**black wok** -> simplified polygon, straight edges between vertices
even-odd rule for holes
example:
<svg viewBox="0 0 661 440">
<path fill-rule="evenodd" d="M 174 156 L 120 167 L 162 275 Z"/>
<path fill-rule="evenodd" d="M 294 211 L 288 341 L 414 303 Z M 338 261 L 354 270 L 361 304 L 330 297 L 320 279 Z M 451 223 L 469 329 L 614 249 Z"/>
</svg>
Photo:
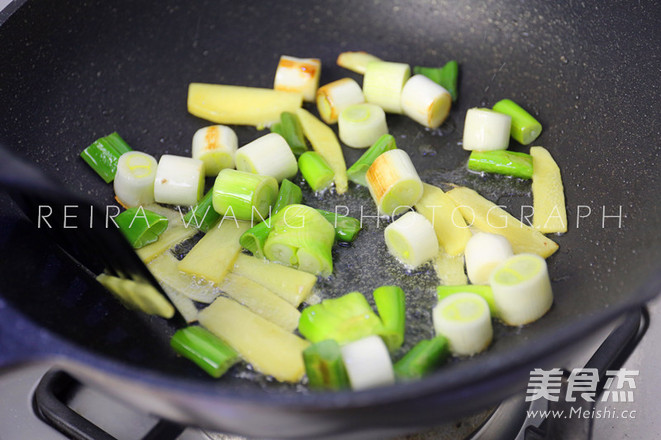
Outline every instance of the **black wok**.
<svg viewBox="0 0 661 440">
<path fill-rule="evenodd" d="M 279 54 L 323 59 L 322 83 L 352 74 L 334 65 L 339 51 L 364 50 L 386 59 L 432 66 L 454 58 L 461 64 L 460 99 L 440 132 L 430 133 L 400 116 L 387 120 L 401 147 L 410 153 L 424 181 L 466 184 L 505 206 L 518 217 L 521 204 L 530 204 L 529 187 L 520 183 L 468 175 L 461 170 L 467 155 L 459 148 L 465 110 L 510 97 L 534 113 L 545 127 L 537 143 L 550 149 L 563 171 L 570 231 L 557 239 L 561 250 L 548 260 L 554 281 L 555 303 L 549 315 L 522 330 L 498 327 L 496 341 L 484 355 L 451 364 L 423 381 L 357 393 L 301 393 L 290 387 L 229 377 L 215 382 L 172 353 L 167 342 L 175 327 L 171 323 L 130 313 L 104 292 L 81 267 L 75 266 L 26 221 L 5 195 L 1 203 L 0 366 L 36 359 L 55 358 L 83 379 L 97 383 L 136 406 L 175 420 L 258 436 L 307 437 L 373 427 L 402 427 L 434 424 L 482 408 L 522 389 L 532 368 L 555 366 L 595 330 L 661 291 L 659 215 L 659 68 L 661 9 L 653 2 L 601 2 L 491 1 L 483 2 L 423 1 L 373 2 L 339 1 L 243 2 L 43 1 L 26 2 L 0 27 L 0 141 L 102 206 L 112 202 L 112 191 L 77 157 L 80 150 L 97 138 L 116 130 L 135 148 L 159 156 L 164 153 L 189 154 L 192 133 L 207 123 L 186 113 L 187 84 L 194 81 L 270 87 Z M 368 224 L 356 245 L 337 251 L 337 278 L 327 286 L 352 286 L 367 293 L 377 285 L 399 281 L 415 297 L 430 281 L 424 272 L 402 279 L 387 263 L 380 269 L 386 248 L 376 240 L 375 226 Z M 349 203 L 341 197 L 313 201 L 320 205 L 349 204 L 352 209 L 370 200 L 362 188 Z M 242 145 L 260 135 L 253 127 L 237 129 Z M 433 294 L 420 309 L 419 323 L 428 323 Z M 348 164 L 361 153 L 345 149 Z"/>
</svg>

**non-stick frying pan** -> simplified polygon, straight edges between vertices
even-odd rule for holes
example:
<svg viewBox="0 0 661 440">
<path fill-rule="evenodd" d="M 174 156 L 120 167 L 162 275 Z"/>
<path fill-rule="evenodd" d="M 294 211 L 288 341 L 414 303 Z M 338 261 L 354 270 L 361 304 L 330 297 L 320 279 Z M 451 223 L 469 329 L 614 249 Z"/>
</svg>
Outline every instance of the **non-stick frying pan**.
<svg viewBox="0 0 661 440">
<path fill-rule="evenodd" d="M 270 87 L 280 54 L 323 59 L 322 83 L 353 74 L 334 65 L 338 52 L 361 49 L 389 60 L 433 66 L 455 58 L 461 65 L 460 98 L 442 129 L 429 132 L 398 115 L 387 119 L 400 147 L 408 151 L 425 182 L 467 184 L 519 216 L 521 204 L 531 204 L 529 186 L 503 178 L 470 176 L 463 169 L 467 157 L 459 145 L 466 110 L 508 97 L 534 112 L 545 128 L 537 143 L 550 149 L 563 171 L 570 231 L 557 239 L 561 250 L 548 260 L 554 283 L 555 303 L 549 315 L 522 330 L 498 327 L 496 341 L 485 354 L 450 364 L 423 381 L 356 393 L 309 393 L 261 380 L 245 380 L 234 377 L 213 381 L 171 352 L 167 341 L 175 326 L 160 319 L 141 316 L 126 310 L 26 222 L 9 199 L 3 196 L 0 241 L 0 365 L 53 356 L 79 376 L 100 385 L 137 406 L 173 419 L 251 435 L 305 437 L 370 427 L 415 426 L 435 423 L 485 407 L 521 389 L 531 368 L 553 366 L 597 328 L 661 291 L 659 224 L 659 98 L 660 8 L 652 2 L 547 2 L 543 0 L 466 2 L 440 1 L 339 1 L 240 2 L 222 1 L 27 1 L 0 28 L 0 142 L 100 205 L 112 203 L 112 191 L 78 157 L 79 151 L 97 138 L 116 130 L 135 148 L 159 156 L 164 153 L 189 154 L 192 133 L 207 123 L 186 113 L 187 84 L 194 81 Z M 353 247 L 337 249 L 335 279 L 321 284 L 332 295 L 343 289 L 369 291 L 378 285 L 398 281 L 412 297 L 421 298 L 432 281 L 424 270 L 404 278 L 389 261 L 377 227 L 369 222 Z M 429 332 L 433 292 L 417 303 L 418 316 L 407 331 L 416 338 Z M 371 204 L 364 188 L 352 190 L 352 198 L 306 199 L 321 206 L 346 203 L 354 210 Z M 260 135 L 255 128 L 237 128 L 242 145 Z M 348 164 L 361 152 L 345 149 Z"/>
</svg>

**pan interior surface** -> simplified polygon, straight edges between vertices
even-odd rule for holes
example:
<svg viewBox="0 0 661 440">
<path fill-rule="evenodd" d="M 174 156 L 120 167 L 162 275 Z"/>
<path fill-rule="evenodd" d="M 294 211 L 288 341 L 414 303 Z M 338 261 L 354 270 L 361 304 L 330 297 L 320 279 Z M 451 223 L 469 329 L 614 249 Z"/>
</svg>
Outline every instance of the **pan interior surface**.
<svg viewBox="0 0 661 440">
<path fill-rule="evenodd" d="M 156 2 L 29 1 L 0 27 L 0 141 L 99 205 L 112 203 L 113 192 L 78 157 L 80 151 L 96 139 L 117 130 L 132 147 L 158 157 L 163 154 L 189 155 L 192 134 L 207 123 L 186 112 L 187 86 L 191 81 L 270 87 L 280 54 L 322 59 L 321 84 L 344 77 L 361 78 L 334 64 L 341 51 L 363 50 L 388 60 L 433 67 L 455 58 L 461 66 L 459 98 L 447 122 L 438 130 L 428 131 L 402 116 L 388 115 L 390 131 L 411 156 L 424 182 L 435 184 L 451 183 L 469 186 L 521 218 L 523 205 L 532 204 L 529 184 L 496 176 L 480 176 L 465 172 L 466 153 L 460 147 L 466 109 L 489 106 L 504 98 L 514 99 L 539 119 L 545 130 L 536 143 L 547 147 L 562 169 L 569 217 L 569 233 L 555 238 L 561 249 L 548 260 L 555 296 L 553 310 L 541 320 L 523 329 L 498 326 L 495 342 L 485 354 L 450 366 L 435 375 L 469 374 L 517 363 L 527 348 L 551 343 L 554 332 L 568 332 L 583 320 L 648 299 L 634 296 L 636 289 L 659 272 L 659 107 L 659 47 L 658 6 L 547 3 L 543 1 L 470 3 L 413 1 L 409 2 L 291 1 L 286 7 L 253 2 L 169 1 Z M 3 195 L 2 222 L 2 278 L 7 281 L 1 291 L 4 301 L 48 330 L 109 359 L 165 376 L 210 384 L 219 392 L 298 393 L 299 387 L 277 384 L 248 370 L 214 382 L 171 351 L 168 339 L 175 329 L 170 323 L 128 312 L 21 220 L 11 202 Z M 382 284 L 400 284 L 416 302 L 407 330 L 413 338 L 430 337 L 435 278 L 428 269 L 405 276 L 387 253 L 374 218 L 368 218 L 359 239 L 350 247 L 336 250 L 336 274 L 320 286 L 331 297 L 357 289 L 367 294 Z M 376 213 L 366 188 L 351 188 L 351 196 L 306 197 L 308 202 L 320 207 L 348 206 L 351 215 Z M 267 132 L 238 126 L 239 143 L 244 144 Z M 344 148 L 348 165 L 363 152 Z M 528 151 L 514 142 L 513 150 Z"/>
</svg>

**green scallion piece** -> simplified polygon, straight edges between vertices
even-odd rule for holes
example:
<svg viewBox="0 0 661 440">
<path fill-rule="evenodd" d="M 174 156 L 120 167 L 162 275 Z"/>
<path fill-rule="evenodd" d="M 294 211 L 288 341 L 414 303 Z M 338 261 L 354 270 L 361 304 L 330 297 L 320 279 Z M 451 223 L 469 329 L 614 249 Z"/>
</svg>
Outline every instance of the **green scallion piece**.
<svg viewBox="0 0 661 440">
<path fill-rule="evenodd" d="M 266 221 L 259 223 L 242 234 L 239 240 L 241 246 L 250 251 L 255 256 L 261 258 L 265 258 L 264 249 L 264 245 L 272 228 L 270 225 L 270 221 Z"/>
<path fill-rule="evenodd" d="M 437 287 L 437 296 L 439 301 L 447 297 L 457 293 L 473 293 L 482 297 L 487 303 L 492 317 L 498 317 L 499 315 L 495 302 L 492 289 L 489 285 L 460 285 L 452 286 L 442 285 Z"/>
<path fill-rule="evenodd" d="M 391 352 L 401 347 L 404 341 L 405 325 L 406 316 L 405 295 L 403 290 L 397 286 L 382 286 L 374 290 L 373 295 L 378 313 L 383 323 L 384 331 L 381 335 L 388 348 Z"/>
<path fill-rule="evenodd" d="M 332 256 L 332 249 L 335 239 L 335 230 L 324 217 L 313 208 L 299 204 L 294 204 L 286 207 L 271 218 L 272 229 L 269 234 L 263 249 L 267 259 L 291 266 L 295 266 L 299 269 L 316 275 L 329 276 L 332 272 L 333 267 Z"/>
<path fill-rule="evenodd" d="M 274 123 L 271 127 L 271 132 L 279 134 L 285 139 L 296 157 L 298 157 L 308 150 L 307 144 L 303 132 L 302 126 L 296 114 L 289 112 L 282 112 L 280 116 L 280 122 Z"/>
<path fill-rule="evenodd" d="M 363 295 L 358 292 L 351 292 L 341 297 L 325 300 L 320 303 L 308 307 L 303 310 L 299 322 L 299 331 L 305 338 L 314 343 L 320 342 L 331 338 L 341 344 L 357 340 L 369 336 L 383 333 L 383 324 L 380 318 L 376 315 Z"/>
<path fill-rule="evenodd" d="M 333 390 L 350 389 L 350 383 L 344 364 L 339 344 L 333 340 L 325 340 L 311 345 L 303 351 L 303 356 L 308 382 L 311 388 L 320 390 L 324 389 L 329 390 Z"/>
<path fill-rule="evenodd" d="M 378 156 L 387 151 L 398 148 L 396 146 L 395 138 L 389 134 L 384 134 L 347 170 L 347 177 L 353 182 L 367 187 L 367 184 L 365 176 L 367 171 Z"/>
<path fill-rule="evenodd" d="M 302 200 L 302 191 L 300 187 L 287 179 L 283 179 L 282 183 L 281 181 L 279 192 L 275 204 L 273 208 L 273 215 L 285 207 L 292 204 L 300 204 Z"/>
<path fill-rule="evenodd" d="M 504 99 L 493 105 L 493 110 L 500 113 L 511 116 L 510 136 L 523 145 L 528 145 L 534 141 L 542 132 L 542 125 L 529 113 L 512 100 L 508 99 Z"/>
<path fill-rule="evenodd" d="M 525 179 L 531 179 L 533 171 L 532 157 L 528 154 L 506 150 L 497 150 L 493 151 L 472 151 L 469 157 L 468 164 L 468 169 L 475 171 L 501 174 L 508 175 Z"/>
<path fill-rule="evenodd" d="M 80 157 L 107 183 L 113 182 L 117 169 L 117 163 L 121 155 L 133 149 L 120 137 L 118 133 L 114 132 L 97 140 L 81 152 Z"/>
<path fill-rule="evenodd" d="M 222 216 L 214 210 L 212 201 L 213 195 L 213 191 L 211 188 L 204 196 L 193 209 L 188 212 L 184 217 L 184 224 L 187 228 L 191 224 L 201 231 L 206 233 L 212 227 L 213 227 Z"/>
<path fill-rule="evenodd" d="M 218 378 L 224 374 L 228 369 L 240 360 L 238 353 L 224 342 L 220 339 L 202 327 L 196 326 L 191 326 L 179 330 L 173 335 L 170 341 L 171 347 L 179 354 L 192 361 L 214 378 Z"/>
<path fill-rule="evenodd" d="M 114 219 L 120 230 L 135 249 L 141 248 L 146 245 L 157 241 L 159 236 L 167 229 L 168 223 L 167 218 L 154 212 L 145 209 L 141 206 L 137 206 L 129 209 L 121 213 Z"/>
<path fill-rule="evenodd" d="M 214 183 L 212 201 L 214 210 L 220 214 L 234 217 L 238 219 L 252 221 L 259 218 L 264 219 L 270 216 L 278 194 L 278 184 L 276 179 L 270 176 L 260 175 L 232 169 L 223 169 L 219 173 Z"/>
<path fill-rule="evenodd" d="M 449 345 L 447 340 L 444 336 L 439 336 L 429 340 L 422 340 L 417 344 L 402 358 L 394 364 L 394 369 L 396 377 L 400 380 L 409 380 L 422 378 L 430 373 L 441 364 L 445 362 L 449 355 Z"/>
<path fill-rule="evenodd" d="M 329 187 L 334 177 L 334 173 L 328 164 L 319 153 L 312 151 L 308 151 L 301 155 L 298 160 L 298 165 L 303 177 L 308 183 L 313 191 L 319 191 Z"/>
<path fill-rule="evenodd" d="M 442 67 L 437 68 L 416 66 L 414 68 L 414 74 L 421 74 L 426 76 L 444 88 L 451 94 L 453 103 L 458 99 L 458 62 L 453 60 L 448 62 Z"/>
<path fill-rule="evenodd" d="M 317 209 L 318 212 L 328 221 L 332 224 L 335 229 L 335 238 L 337 241 L 348 242 L 353 242 L 362 227 L 359 220 L 353 217 L 337 214 L 333 212 Z"/>
</svg>

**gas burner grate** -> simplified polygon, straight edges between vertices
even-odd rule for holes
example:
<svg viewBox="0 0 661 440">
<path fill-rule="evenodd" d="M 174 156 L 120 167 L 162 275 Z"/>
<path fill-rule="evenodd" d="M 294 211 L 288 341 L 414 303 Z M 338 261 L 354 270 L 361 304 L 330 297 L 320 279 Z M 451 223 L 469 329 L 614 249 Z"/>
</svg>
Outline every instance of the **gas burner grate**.
<svg viewBox="0 0 661 440">
<path fill-rule="evenodd" d="M 51 369 L 43 377 L 39 383 L 33 397 L 33 405 L 35 412 L 39 418 L 63 434 L 75 440 L 117 440 L 116 438 L 91 421 L 81 415 L 70 407 L 69 403 L 74 395 L 81 387 L 81 383 L 65 372 L 55 369 Z M 143 436 L 138 440 L 173 440 L 178 438 L 185 428 L 168 420 L 158 420 L 156 424 Z"/>
</svg>

